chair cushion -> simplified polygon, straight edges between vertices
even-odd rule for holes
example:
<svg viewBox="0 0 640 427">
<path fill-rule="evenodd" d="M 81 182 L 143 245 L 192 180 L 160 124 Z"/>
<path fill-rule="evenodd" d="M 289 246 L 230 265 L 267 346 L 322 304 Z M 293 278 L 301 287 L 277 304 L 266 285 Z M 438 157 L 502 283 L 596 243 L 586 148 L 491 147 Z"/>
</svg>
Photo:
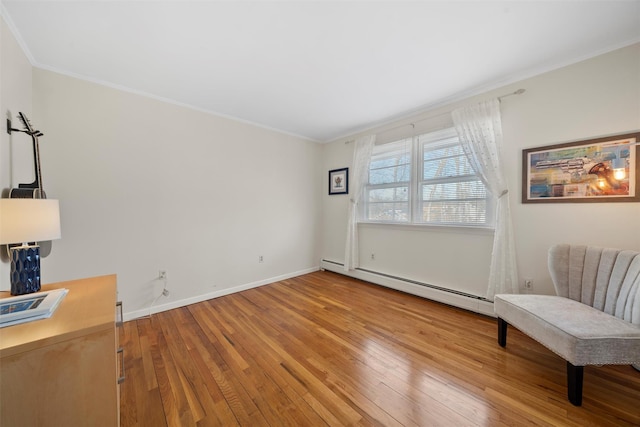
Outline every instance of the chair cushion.
<svg viewBox="0 0 640 427">
<path fill-rule="evenodd" d="M 582 303 L 565 297 L 545 295 L 523 295 L 499 294 L 495 296 L 494 307 L 496 315 L 536 340 L 575 366 L 614 364 L 627 364 L 640 363 L 640 325 L 635 325 Z"/>
</svg>

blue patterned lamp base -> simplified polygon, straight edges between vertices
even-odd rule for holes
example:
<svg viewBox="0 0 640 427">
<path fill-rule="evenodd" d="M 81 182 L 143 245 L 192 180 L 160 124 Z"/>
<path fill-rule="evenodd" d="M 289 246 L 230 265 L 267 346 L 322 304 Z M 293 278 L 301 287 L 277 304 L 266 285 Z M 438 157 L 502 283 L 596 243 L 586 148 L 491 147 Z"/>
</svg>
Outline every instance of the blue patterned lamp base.
<svg viewBox="0 0 640 427">
<path fill-rule="evenodd" d="M 36 292 L 41 289 L 40 274 L 40 257 L 39 246 L 23 246 L 10 249 L 11 261 L 11 270 L 10 274 L 11 284 L 11 295 L 21 295 Z"/>
</svg>

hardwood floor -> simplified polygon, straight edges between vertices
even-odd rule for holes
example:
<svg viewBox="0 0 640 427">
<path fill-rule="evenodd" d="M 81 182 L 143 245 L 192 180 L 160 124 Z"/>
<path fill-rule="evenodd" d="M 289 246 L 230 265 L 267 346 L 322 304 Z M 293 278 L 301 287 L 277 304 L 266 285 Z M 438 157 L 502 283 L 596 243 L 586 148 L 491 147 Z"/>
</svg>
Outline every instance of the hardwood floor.
<svg viewBox="0 0 640 427">
<path fill-rule="evenodd" d="M 121 342 L 125 349 L 126 380 L 121 387 L 121 426 L 335 426 L 352 425 L 375 426 L 640 426 L 640 373 L 629 366 L 585 367 L 583 407 L 574 407 L 566 399 L 565 361 L 511 327 L 506 348 L 498 346 L 496 320 L 328 272 L 318 272 L 162 313 L 125 323 Z"/>
</svg>

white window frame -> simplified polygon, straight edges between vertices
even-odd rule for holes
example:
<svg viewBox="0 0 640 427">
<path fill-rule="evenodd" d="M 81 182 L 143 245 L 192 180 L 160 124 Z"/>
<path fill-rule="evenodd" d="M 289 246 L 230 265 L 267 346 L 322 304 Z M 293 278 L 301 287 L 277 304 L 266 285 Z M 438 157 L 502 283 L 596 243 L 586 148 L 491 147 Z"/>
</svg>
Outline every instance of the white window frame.
<svg viewBox="0 0 640 427">
<path fill-rule="evenodd" d="M 408 138 L 404 138 L 381 146 L 374 147 L 374 152 L 378 151 L 377 156 L 379 161 L 385 157 L 392 157 L 388 153 L 398 153 L 398 157 L 402 156 L 404 151 L 409 154 L 409 163 L 410 173 L 406 181 L 398 181 L 389 183 L 373 184 L 367 183 L 363 192 L 364 203 L 360 204 L 365 208 L 359 216 L 367 222 L 399 224 L 406 224 L 411 223 L 412 209 L 412 201 L 413 197 L 411 184 L 414 180 L 413 174 L 415 170 L 413 163 L 413 144 L 415 143 Z M 406 210 L 407 220 L 405 221 L 390 219 L 392 220 L 372 220 L 368 218 L 368 214 L 371 204 L 369 196 L 371 191 L 407 187 L 407 206 Z M 403 150 L 400 146 L 404 144 L 409 146 L 408 150 Z M 392 214 L 395 217 L 399 210 L 394 209 Z M 399 199 L 397 203 L 403 203 Z M 374 154 L 372 154 L 372 165 Z M 383 202 L 375 202 L 382 204 Z M 386 202 L 391 204 L 394 202 Z"/>
<path fill-rule="evenodd" d="M 360 214 L 361 222 L 377 224 L 390 224 L 435 227 L 456 227 L 494 229 L 494 198 L 485 186 L 486 197 L 478 200 L 484 200 L 485 206 L 485 221 L 481 223 L 452 221 L 426 222 L 422 220 L 422 211 L 423 202 L 421 192 L 424 184 L 454 182 L 477 181 L 481 178 L 471 170 L 471 174 L 462 176 L 444 177 L 424 180 L 424 148 L 433 143 L 441 144 L 446 139 L 454 139 L 453 145 L 461 145 L 454 128 L 448 128 L 433 132 L 424 133 L 413 138 L 409 147 L 411 172 L 408 184 L 408 216 L 406 221 L 400 220 L 383 220 L 373 219 L 368 217 L 370 206 L 369 194 L 373 190 L 403 186 L 399 183 L 371 184 L 367 183 L 363 192 L 362 210 Z M 390 143 L 389 148 L 396 146 L 405 143 L 407 139 L 403 138 Z M 381 157 L 380 148 L 374 148 L 373 161 L 376 156 Z M 394 151 L 390 149 L 386 151 Z"/>
</svg>

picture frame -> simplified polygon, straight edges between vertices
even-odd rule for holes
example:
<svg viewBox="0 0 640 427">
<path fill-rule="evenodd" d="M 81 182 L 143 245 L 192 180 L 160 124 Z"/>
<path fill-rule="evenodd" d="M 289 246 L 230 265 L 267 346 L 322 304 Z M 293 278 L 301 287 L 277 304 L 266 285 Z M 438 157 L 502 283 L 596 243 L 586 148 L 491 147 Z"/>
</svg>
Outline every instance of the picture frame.
<svg viewBox="0 0 640 427">
<path fill-rule="evenodd" d="M 348 168 L 342 168 L 338 169 L 330 170 L 328 174 L 329 181 L 328 192 L 329 195 L 348 194 Z"/>
<path fill-rule="evenodd" d="M 533 148 L 523 150 L 522 163 L 522 203 L 578 203 L 601 202 L 640 202 L 640 157 L 638 153 L 640 138 L 640 132 L 636 132 Z"/>
<path fill-rule="evenodd" d="M 48 291 L 37 292 L 0 299 L 0 328 L 51 317 L 63 299 L 68 294 L 68 289 L 62 288 Z"/>
</svg>

